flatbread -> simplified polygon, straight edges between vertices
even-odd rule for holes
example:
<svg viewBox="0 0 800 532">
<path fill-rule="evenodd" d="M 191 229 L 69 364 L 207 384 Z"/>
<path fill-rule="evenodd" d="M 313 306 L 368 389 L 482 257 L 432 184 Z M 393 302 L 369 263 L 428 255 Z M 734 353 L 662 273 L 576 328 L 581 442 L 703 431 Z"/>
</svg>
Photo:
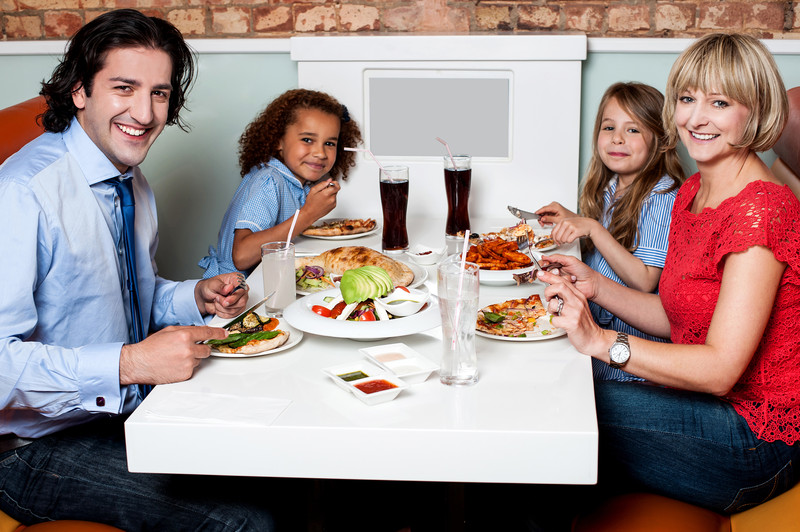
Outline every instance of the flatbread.
<svg viewBox="0 0 800 532">
<path fill-rule="evenodd" d="M 295 259 L 295 268 L 302 268 L 308 265 L 320 266 L 329 274 L 341 275 L 347 270 L 369 265 L 377 266 L 386 270 L 395 286 L 409 286 L 414 280 L 414 273 L 408 266 L 372 249 L 361 246 L 345 246 L 332 249 L 313 257 L 300 257 Z"/>
<path fill-rule="evenodd" d="M 216 350 L 222 353 L 235 354 L 253 354 L 260 353 L 277 348 L 288 341 L 289 335 L 287 332 L 280 330 L 276 330 L 279 334 L 272 339 L 264 340 L 255 340 L 237 348 L 232 348 L 226 345 L 213 346 Z"/>
<path fill-rule="evenodd" d="M 307 236 L 336 236 L 351 235 L 363 233 L 373 230 L 376 226 L 376 221 L 373 219 L 344 219 L 325 222 L 319 225 L 310 227 L 301 233 Z"/>
<path fill-rule="evenodd" d="M 482 308 L 478 311 L 476 329 L 489 334 L 508 337 L 523 337 L 536 330 L 536 321 L 540 318 L 548 315 L 539 295 L 535 294 L 525 299 L 514 299 Z M 490 313 L 501 319 L 489 319 L 486 313 Z"/>
</svg>

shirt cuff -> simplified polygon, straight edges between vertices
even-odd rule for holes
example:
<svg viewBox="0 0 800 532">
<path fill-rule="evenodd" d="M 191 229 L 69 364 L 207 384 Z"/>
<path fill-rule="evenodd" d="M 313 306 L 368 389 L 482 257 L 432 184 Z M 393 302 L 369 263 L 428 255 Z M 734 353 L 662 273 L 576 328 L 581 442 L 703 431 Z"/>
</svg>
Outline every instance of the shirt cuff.
<svg viewBox="0 0 800 532">
<path fill-rule="evenodd" d="M 633 254 L 642 261 L 645 265 L 663 268 L 665 264 L 667 251 L 663 249 L 642 247 L 640 246 L 635 250 Z"/>
<path fill-rule="evenodd" d="M 203 317 L 197 305 L 195 298 L 195 288 L 199 280 L 188 280 L 179 283 L 175 291 L 173 299 L 174 309 L 178 318 L 178 323 L 196 325 L 204 325 Z"/>
<path fill-rule="evenodd" d="M 122 393 L 123 387 L 119 385 L 120 357 L 123 342 L 107 344 L 96 344 L 85 346 L 80 349 L 78 372 L 78 380 L 82 385 L 80 389 L 80 401 L 83 408 L 86 412 L 116 414 L 121 412 L 123 400 Z"/>
</svg>

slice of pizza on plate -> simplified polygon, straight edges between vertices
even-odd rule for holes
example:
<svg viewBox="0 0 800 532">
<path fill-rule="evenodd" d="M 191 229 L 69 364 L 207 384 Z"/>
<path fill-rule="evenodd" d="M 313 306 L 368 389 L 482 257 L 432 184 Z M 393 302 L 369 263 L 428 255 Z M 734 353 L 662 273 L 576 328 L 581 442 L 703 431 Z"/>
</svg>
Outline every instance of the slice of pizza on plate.
<svg viewBox="0 0 800 532">
<path fill-rule="evenodd" d="M 223 339 L 213 339 L 206 342 L 220 353 L 246 355 L 263 353 L 277 348 L 286 343 L 289 338 L 289 333 L 276 328 L 280 321 L 276 318 L 263 317 L 251 311 L 240 320 L 228 327 L 229 335 Z"/>
<path fill-rule="evenodd" d="M 328 237 L 350 235 L 364 233 L 373 230 L 376 226 L 377 222 L 373 219 L 334 219 L 336 220 L 325 221 L 317 225 L 313 225 L 301 233 L 306 236 L 319 236 Z"/>
<path fill-rule="evenodd" d="M 487 334 L 511 338 L 524 338 L 533 335 L 550 335 L 553 328 L 549 323 L 551 315 L 547 311 L 544 306 L 540 295 L 534 294 L 527 298 L 514 299 L 482 308 L 478 311 L 476 329 Z"/>
</svg>

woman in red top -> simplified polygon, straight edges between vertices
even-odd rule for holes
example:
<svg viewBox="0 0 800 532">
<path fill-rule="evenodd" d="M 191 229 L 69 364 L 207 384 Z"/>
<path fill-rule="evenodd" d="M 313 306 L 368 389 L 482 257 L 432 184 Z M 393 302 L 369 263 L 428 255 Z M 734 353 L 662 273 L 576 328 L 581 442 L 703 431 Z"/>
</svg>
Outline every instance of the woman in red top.
<svg viewBox="0 0 800 532">
<path fill-rule="evenodd" d="M 543 273 L 539 277 L 548 283 L 549 302 L 550 311 L 563 310 L 552 322 L 568 331 L 570 341 L 578 350 L 658 384 L 595 382 L 600 441 L 600 484 L 617 480 L 629 488 L 645 489 L 730 514 L 761 503 L 793 486 L 800 474 L 800 240 L 800 204 L 788 187 L 782 186 L 755 152 L 769 150 L 779 137 L 787 118 L 787 94 L 771 55 L 760 42 L 750 36 L 714 34 L 698 39 L 678 58 L 669 75 L 663 116 L 670 146 L 682 141 L 700 170 L 680 188 L 673 210 L 668 253 L 657 296 L 616 285 L 573 258 L 559 255 L 550 258 L 565 264 L 559 275 Z M 590 316 L 588 298 L 634 326 L 656 336 L 672 338 L 672 344 L 651 342 L 598 328 Z"/>
</svg>

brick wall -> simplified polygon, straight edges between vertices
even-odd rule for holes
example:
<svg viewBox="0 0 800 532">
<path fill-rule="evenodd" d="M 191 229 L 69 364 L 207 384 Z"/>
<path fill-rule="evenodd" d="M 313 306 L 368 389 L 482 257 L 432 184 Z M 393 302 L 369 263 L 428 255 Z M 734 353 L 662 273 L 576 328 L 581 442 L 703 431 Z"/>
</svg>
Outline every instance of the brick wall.
<svg viewBox="0 0 800 532">
<path fill-rule="evenodd" d="M 74 33 L 80 26 L 105 10 L 129 7 L 172 21 L 188 38 L 255 37 L 284 37 L 303 33 L 415 32 L 473 33 L 581 31 L 592 37 L 692 37 L 712 31 L 726 30 L 747 32 L 761 38 L 800 38 L 800 2 L 769 0 L 701 0 L 697 1 L 647 0 L 598 1 L 594 0 L 525 0 L 508 1 L 476 0 L 469 2 L 438 0 L 356 0 L 291 2 L 247 0 L 0 0 L 2 40 L 64 39 Z"/>
</svg>

